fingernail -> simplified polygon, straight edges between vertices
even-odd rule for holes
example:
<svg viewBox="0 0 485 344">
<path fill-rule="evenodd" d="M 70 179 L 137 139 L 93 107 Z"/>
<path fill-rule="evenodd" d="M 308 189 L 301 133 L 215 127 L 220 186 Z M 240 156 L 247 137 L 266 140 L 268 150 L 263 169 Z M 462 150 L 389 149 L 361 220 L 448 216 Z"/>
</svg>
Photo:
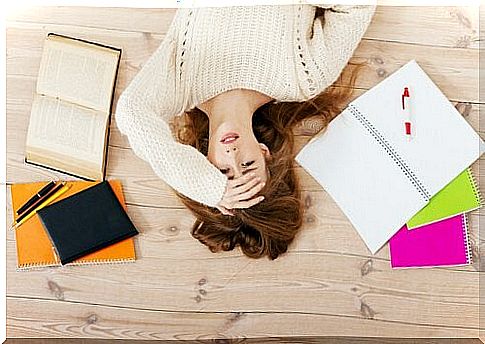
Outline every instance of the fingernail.
<svg viewBox="0 0 485 344">
<path fill-rule="evenodd" d="M 260 200 L 264 200 L 264 196 L 262 196 L 261 195 Z"/>
</svg>

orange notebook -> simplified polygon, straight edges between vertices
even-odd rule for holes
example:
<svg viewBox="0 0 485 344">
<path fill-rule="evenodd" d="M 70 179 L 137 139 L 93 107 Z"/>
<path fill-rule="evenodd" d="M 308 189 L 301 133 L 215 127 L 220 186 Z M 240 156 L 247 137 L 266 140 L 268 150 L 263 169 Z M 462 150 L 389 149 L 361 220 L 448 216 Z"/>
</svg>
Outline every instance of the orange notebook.
<svg viewBox="0 0 485 344">
<path fill-rule="evenodd" d="M 62 266 L 54 252 L 53 246 L 37 214 L 15 230 L 17 253 L 17 269 L 22 270 L 36 267 L 55 266 Z M 89 254 L 64 265 L 94 264 L 131 262 L 136 259 L 134 244 L 134 238 L 129 238 L 117 243 Z M 11 185 L 12 204 L 15 222 L 17 217 L 16 210 L 47 183 L 45 182 L 35 182 L 37 183 L 15 184 Z M 51 203 L 52 204 L 89 187 L 93 186 L 101 182 L 99 181 L 68 181 L 66 184 L 71 186 L 65 193 Z M 109 183 L 121 204 L 126 212 L 126 207 L 122 190 L 122 186 L 120 180 L 108 180 Z"/>
</svg>

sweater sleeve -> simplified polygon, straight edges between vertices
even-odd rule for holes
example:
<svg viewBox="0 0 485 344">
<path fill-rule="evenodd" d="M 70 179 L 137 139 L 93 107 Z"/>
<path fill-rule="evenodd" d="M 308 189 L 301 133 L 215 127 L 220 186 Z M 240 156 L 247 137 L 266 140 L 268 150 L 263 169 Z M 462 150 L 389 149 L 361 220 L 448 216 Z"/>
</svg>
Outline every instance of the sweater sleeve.
<svg viewBox="0 0 485 344">
<path fill-rule="evenodd" d="M 149 163 L 156 174 L 171 187 L 186 196 L 208 206 L 215 206 L 222 197 L 226 187 L 227 177 L 208 161 L 206 157 L 192 146 L 179 143 L 173 138 L 169 125 L 165 120 L 173 116 L 176 89 L 175 78 L 175 60 L 176 42 L 166 36 L 164 40 L 127 87 L 120 96 L 117 104 L 115 117 L 118 128 L 122 134 L 126 135 L 131 147 L 136 155 Z"/>
<path fill-rule="evenodd" d="M 312 39 L 317 46 L 320 56 L 324 57 L 324 65 L 326 69 L 325 73 L 327 85 L 331 85 L 338 77 L 350 59 L 368 27 L 375 11 L 376 5 L 314 5 L 325 9 L 324 15 L 315 18 L 313 30 L 314 34 Z"/>
</svg>

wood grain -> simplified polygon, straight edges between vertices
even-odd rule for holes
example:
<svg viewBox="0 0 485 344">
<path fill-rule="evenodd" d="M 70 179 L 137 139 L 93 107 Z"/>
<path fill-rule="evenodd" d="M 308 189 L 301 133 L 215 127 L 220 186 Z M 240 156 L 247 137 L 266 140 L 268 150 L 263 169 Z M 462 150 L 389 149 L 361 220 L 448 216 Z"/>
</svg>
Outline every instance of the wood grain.
<svg viewBox="0 0 485 344">
<path fill-rule="evenodd" d="M 189 340 L 179 341 L 175 343 L 192 344 L 209 344 L 214 343 L 237 344 L 248 344 L 253 343 L 262 344 L 277 343 L 300 344 L 402 344 L 479 344 L 483 343 L 480 339 L 460 338 L 415 338 L 365 337 L 323 336 L 304 336 L 300 337 L 272 337 L 234 338 Z M 4 344 L 119 344 L 120 341 L 116 339 L 81 339 L 51 338 L 47 339 L 35 338 L 25 338 L 21 339 L 7 339 Z M 173 344 L 174 340 L 144 340 L 143 344 Z M 128 341 L 122 342 L 127 343 Z"/>
<path fill-rule="evenodd" d="M 348 336 L 362 336 L 391 337 L 399 333 L 401 337 L 476 337 L 476 330 L 468 327 L 443 328 L 430 325 L 419 325 L 398 322 L 390 323 L 349 316 L 334 316 L 330 314 L 314 314 L 303 311 L 289 314 L 261 310 L 250 312 L 235 310 L 223 312 L 171 312 L 112 307 L 87 303 L 78 303 L 35 299 L 36 308 L 32 308 L 33 301 L 12 297 L 7 297 L 7 321 L 12 329 L 23 332 L 30 337 L 48 337 L 119 338 L 149 340 L 173 340 L 243 338 L 283 336 L 317 336 L 324 329 L 327 336 L 336 336 L 341 334 L 341 329 L 345 328 Z M 44 313 L 46 308 L 52 310 L 49 314 Z M 26 308 L 30 308 L 29 314 L 25 313 Z"/>
<path fill-rule="evenodd" d="M 357 80 L 356 87 L 367 89 L 378 83 L 411 59 L 415 59 L 429 75 L 440 88 L 446 96 L 453 100 L 469 102 L 478 102 L 478 49 L 454 49 L 435 46 L 422 46 L 402 43 L 363 39 L 356 49 L 350 62 L 364 62 L 368 64 L 367 71 Z M 9 22 L 7 29 L 7 75 L 16 75 L 36 77 L 38 71 L 42 49 L 43 37 L 49 32 L 53 31 L 68 35 L 74 35 L 80 38 L 89 39 L 104 43 L 108 42 L 112 45 L 123 49 L 121 68 L 123 70 L 117 83 L 117 96 L 126 86 L 163 39 L 163 34 L 118 31 L 114 32 L 110 30 L 75 26 L 28 23 Z M 13 39 L 22 31 L 22 40 Z"/>
<path fill-rule="evenodd" d="M 371 25 L 364 35 L 365 39 L 389 41 L 423 45 L 440 46 L 454 48 L 469 48 L 478 49 L 478 12 L 475 7 L 433 6 L 423 6 L 419 8 L 419 15 L 416 14 L 416 8 L 409 6 L 378 6 Z M 100 7 L 95 9 L 87 7 L 44 6 L 26 8 L 11 15 L 6 18 L 17 22 L 68 25 L 123 31 L 128 31 L 148 33 L 166 33 L 175 12 L 175 8 L 140 8 L 136 9 Z M 427 34 L 416 34 L 416 32 L 425 33 Z"/>
<path fill-rule="evenodd" d="M 121 179 L 130 216 L 140 232 L 135 241 L 138 259 L 135 263 L 35 269 L 31 271 L 16 271 L 16 248 L 13 232 L 7 232 L 7 337 L 163 339 L 208 339 L 305 336 L 448 337 L 477 337 L 479 329 L 479 248 L 483 243 L 478 234 L 478 223 L 485 215 L 477 209 L 470 214 L 470 234 L 474 256 L 474 265 L 425 269 L 391 270 L 387 243 L 376 255 L 371 255 L 351 224 L 329 195 L 298 166 L 306 210 L 303 227 L 287 253 L 274 261 L 248 259 L 238 250 L 214 254 L 189 235 L 194 218 L 165 183 L 158 178 L 147 163 L 134 155 L 127 141 L 112 121 L 108 156 L 107 179 Z M 23 164 L 23 153 L 44 35 L 51 31 L 99 41 L 124 48 L 115 100 L 161 42 L 173 16 L 175 9 L 149 9 L 62 7 L 34 7 L 10 15 L 7 22 L 7 184 L 48 180 L 54 175 L 69 181 L 75 178 Z M 473 7 L 381 7 L 377 11 L 372 23 L 350 62 L 364 62 L 368 65 L 358 79 L 353 98 L 359 96 L 411 59 L 416 59 L 474 129 L 480 132 L 479 113 L 483 106 L 478 96 L 478 69 L 477 14 Z M 295 129 L 298 150 L 319 130 L 319 122 L 311 120 Z M 472 169 L 479 179 L 485 176 L 484 164 L 476 161 Z M 10 192 L 7 188 L 7 224 L 12 218 Z"/>
</svg>

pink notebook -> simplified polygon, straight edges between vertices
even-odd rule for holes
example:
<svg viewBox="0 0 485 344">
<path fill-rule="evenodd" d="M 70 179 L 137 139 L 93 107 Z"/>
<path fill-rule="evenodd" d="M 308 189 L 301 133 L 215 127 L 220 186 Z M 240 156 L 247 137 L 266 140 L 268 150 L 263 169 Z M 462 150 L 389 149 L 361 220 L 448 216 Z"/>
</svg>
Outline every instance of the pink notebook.
<svg viewBox="0 0 485 344">
<path fill-rule="evenodd" d="M 459 215 L 411 230 L 404 226 L 390 239 L 389 243 L 392 268 L 419 267 L 427 267 L 453 265 L 462 265 L 471 264 L 471 254 L 468 236 L 468 221 L 465 213 Z"/>
</svg>

